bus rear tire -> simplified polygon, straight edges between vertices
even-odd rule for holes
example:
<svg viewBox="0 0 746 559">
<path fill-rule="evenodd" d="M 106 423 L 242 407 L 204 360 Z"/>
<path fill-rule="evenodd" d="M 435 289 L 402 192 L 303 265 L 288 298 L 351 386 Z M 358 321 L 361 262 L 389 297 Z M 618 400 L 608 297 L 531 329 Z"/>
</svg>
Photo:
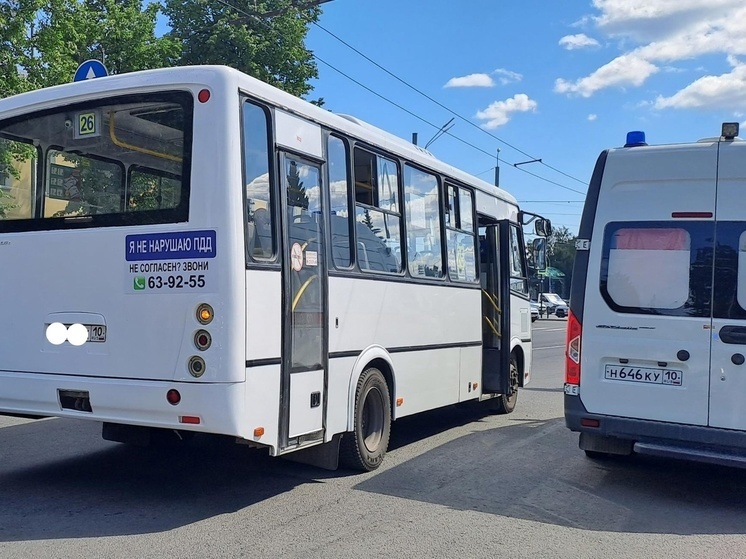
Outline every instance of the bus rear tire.
<svg viewBox="0 0 746 559">
<path fill-rule="evenodd" d="M 510 383 L 511 395 L 504 394 L 499 396 L 496 403 L 496 413 L 501 414 L 509 414 L 513 412 L 516 406 L 518 394 L 519 382 L 519 371 L 517 359 L 514 354 L 511 354 L 510 359 Z"/>
<path fill-rule="evenodd" d="M 371 367 L 363 372 L 358 381 L 355 396 L 354 425 L 353 431 L 344 434 L 341 441 L 340 454 L 340 461 L 343 466 L 351 469 L 363 471 L 371 471 L 377 469 L 383 461 L 389 442 L 391 423 L 391 401 L 388 386 L 383 375 L 377 368 Z"/>
</svg>

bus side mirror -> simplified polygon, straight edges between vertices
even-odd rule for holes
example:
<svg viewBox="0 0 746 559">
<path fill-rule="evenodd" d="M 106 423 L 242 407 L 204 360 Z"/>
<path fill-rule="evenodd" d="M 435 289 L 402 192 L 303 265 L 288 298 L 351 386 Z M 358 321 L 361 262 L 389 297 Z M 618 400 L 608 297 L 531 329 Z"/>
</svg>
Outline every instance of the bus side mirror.
<svg viewBox="0 0 746 559">
<path fill-rule="evenodd" d="M 549 220 L 542 218 L 537 218 L 534 223 L 535 234 L 542 237 L 547 237 L 551 236 L 552 232 L 552 228 L 551 223 Z"/>
<path fill-rule="evenodd" d="M 531 245 L 532 249 L 532 258 L 536 271 L 542 271 L 546 269 L 546 259 L 547 249 L 546 240 L 544 237 L 534 238 Z"/>
</svg>

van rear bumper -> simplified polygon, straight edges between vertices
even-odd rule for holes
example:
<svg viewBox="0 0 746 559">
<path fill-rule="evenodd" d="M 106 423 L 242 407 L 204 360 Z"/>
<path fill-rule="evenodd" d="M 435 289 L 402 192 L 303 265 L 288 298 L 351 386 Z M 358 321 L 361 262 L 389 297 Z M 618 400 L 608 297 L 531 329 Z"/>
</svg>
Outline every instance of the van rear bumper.
<svg viewBox="0 0 746 559">
<path fill-rule="evenodd" d="M 746 467 L 746 432 L 704 426 L 688 425 L 588 413 L 579 396 L 564 395 L 565 425 L 572 431 L 632 441 L 634 451 L 639 453 L 735 466 Z M 598 421 L 599 427 L 589 427 L 581 425 L 581 419 Z"/>
</svg>

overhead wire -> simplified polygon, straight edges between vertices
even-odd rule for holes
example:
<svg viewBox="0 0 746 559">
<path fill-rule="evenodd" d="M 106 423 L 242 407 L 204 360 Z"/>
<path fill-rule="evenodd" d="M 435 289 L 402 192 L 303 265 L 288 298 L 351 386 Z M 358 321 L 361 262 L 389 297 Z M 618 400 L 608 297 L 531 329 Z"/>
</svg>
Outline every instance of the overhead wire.
<svg viewBox="0 0 746 559">
<path fill-rule="evenodd" d="M 531 159 L 538 159 L 485 129 L 443 104 L 439 101 L 401 78 L 345 41 L 335 34 L 316 22 L 310 22 L 315 26 L 325 32 L 338 41 L 355 52 L 375 66 L 406 86 L 429 100 L 456 117 L 473 127 L 487 134 L 498 141 L 521 154 Z M 537 161 L 546 167 L 566 177 L 585 185 L 587 182 L 566 173 L 542 161 Z"/>
<path fill-rule="evenodd" d="M 322 59 L 316 53 L 310 53 L 314 58 L 362 88 L 413 117 L 434 128 L 442 130 L 442 134 L 449 136 L 469 147 L 490 157 L 494 157 L 495 155 L 461 138 L 431 122 L 369 87 Z M 387 70 L 374 61 L 327 30 L 312 21 L 312 23 L 339 40 L 378 67 L 412 89 L 453 114 L 460 119 L 465 121 L 486 133 L 512 149 L 528 157 L 532 156 L 483 129 L 424 93 Z M 519 166 L 514 168 L 538 179 L 566 190 L 585 196 L 586 193 L 538 175 Z M 225 0 L 215 0 L 219 3 L 235 11 L 251 18 L 263 25 L 269 25 L 259 17 L 263 14 L 253 14 L 231 4 Z M 557 170 L 557 172 L 584 184 L 581 180 Z M 512 163 L 505 161 L 508 165 L 512 165 Z M 542 162 L 547 167 L 552 168 Z"/>
</svg>

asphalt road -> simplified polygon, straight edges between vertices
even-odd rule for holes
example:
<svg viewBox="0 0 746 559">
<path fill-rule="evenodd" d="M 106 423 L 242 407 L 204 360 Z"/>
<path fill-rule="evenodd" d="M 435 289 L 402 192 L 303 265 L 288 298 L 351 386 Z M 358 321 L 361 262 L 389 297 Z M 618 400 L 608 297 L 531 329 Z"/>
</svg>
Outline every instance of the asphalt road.
<svg viewBox="0 0 746 559">
<path fill-rule="evenodd" d="M 390 450 L 382 467 L 374 473 L 329 472 L 278 459 L 222 439 L 197 438 L 190 445 L 167 449 L 139 449 L 102 441 L 98 424 L 58 419 L 31 421 L 0 418 L 0 558 L 65 557 L 322 557 L 326 558 L 403 557 L 687 558 L 729 558 L 746 556 L 746 471 L 694 464 L 638 458 L 593 462 L 577 449 L 577 436 L 566 430 L 562 417 L 564 319 L 537 320 L 532 384 L 521 391 L 516 411 L 508 416 L 491 415 L 482 407 L 452 407 L 395 422 Z"/>
</svg>

